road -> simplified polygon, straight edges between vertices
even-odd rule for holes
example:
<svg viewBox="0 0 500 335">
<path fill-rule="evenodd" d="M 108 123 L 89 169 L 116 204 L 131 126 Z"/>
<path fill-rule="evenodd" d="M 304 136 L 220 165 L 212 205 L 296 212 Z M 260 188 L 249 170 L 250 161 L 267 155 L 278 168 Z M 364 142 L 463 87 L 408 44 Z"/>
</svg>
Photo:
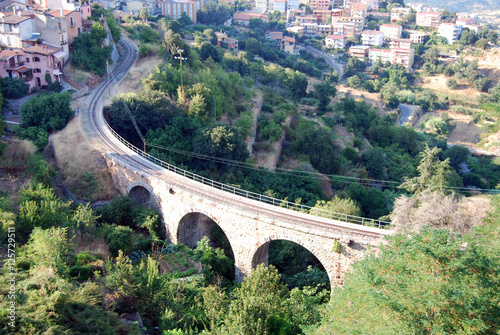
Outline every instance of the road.
<svg viewBox="0 0 500 335">
<path fill-rule="evenodd" d="M 99 148 L 109 158 L 119 160 L 121 163 L 145 178 L 167 180 L 175 185 L 199 196 L 217 202 L 226 203 L 239 210 L 255 217 L 255 215 L 268 217 L 274 220 L 291 223 L 300 230 L 306 230 L 313 234 L 320 231 L 348 231 L 353 234 L 358 234 L 375 238 L 380 238 L 391 233 L 391 231 L 364 226 L 364 223 L 374 223 L 380 227 L 388 224 L 387 222 L 352 216 L 339 213 L 326 212 L 331 218 L 326 218 L 305 214 L 309 209 L 305 206 L 292 203 L 243 190 L 214 181 L 181 169 L 159 160 L 127 142 L 108 125 L 102 113 L 103 100 L 113 85 L 118 85 L 121 78 L 125 76 L 137 59 L 136 47 L 130 42 L 122 39 L 120 43 L 124 46 L 125 54 L 122 60 L 110 77 L 110 82 L 106 81 L 100 84 L 89 96 L 87 107 L 81 112 L 83 127 L 89 140 Z"/>
<path fill-rule="evenodd" d="M 401 114 L 398 121 L 398 126 L 402 126 L 404 123 L 408 123 L 408 122 L 412 123 L 413 121 L 414 116 L 419 112 L 421 112 L 421 108 L 417 105 L 399 104 L 398 108 L 399 107 L 401 111 Z"/>
<path fill-rule="evenodd" d="M 339 81 L 341 80 L 344 74 L 344 65 L 343 65 L 339 63 L 335 62 L 335 58 L 334 55 L 326 53 L 315 48 L 311 46 L 305 46 L 305 50 L 306 49 L 311 52 L 318 56 L 323 58 L 327 64 L 331 66 L 332 68 L 338 72 L 339 76 Z"/>
</svg>

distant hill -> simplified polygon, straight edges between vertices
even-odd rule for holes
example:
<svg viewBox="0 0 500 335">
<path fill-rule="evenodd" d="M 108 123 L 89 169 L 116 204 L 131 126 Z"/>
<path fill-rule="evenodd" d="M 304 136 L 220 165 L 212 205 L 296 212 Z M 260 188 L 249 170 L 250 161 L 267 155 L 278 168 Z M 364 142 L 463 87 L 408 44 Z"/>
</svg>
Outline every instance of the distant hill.
<svg viewBox="0 0 500 335">
<path fill-rule="evenodd" d="M 454 12 L 469 12 L 479 10 L 500 10 L 500 1 L 496 0 L 412 0 L 404 2 L 416 2 L 424 4 L 428 6 L 441 8 L 443 9 L 447 9 Z"/>
</svg>

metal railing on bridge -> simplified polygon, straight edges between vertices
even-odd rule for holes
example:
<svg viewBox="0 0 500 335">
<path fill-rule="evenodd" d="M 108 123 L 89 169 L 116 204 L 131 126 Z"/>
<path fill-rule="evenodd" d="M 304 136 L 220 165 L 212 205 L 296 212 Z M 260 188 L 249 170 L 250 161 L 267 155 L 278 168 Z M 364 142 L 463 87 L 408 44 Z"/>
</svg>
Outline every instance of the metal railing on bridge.
<svg viewBox="0 0 500 335">
<path fill-rule="evenodd" d="M 387 228 L 390 224 L 390 222 L 368 218 L 361 217 L 340 213 L 333 212 L 318 208 L 314 208 L 306 205 L 291 202 L 248 191 L 229 185 L 221 183 L 186 170 L 179 168 L 174 165 L 163 161 L 147 153 L 128 142 L 111 127 L 103 117 L 107 127 L 118 140 L 134 152 L 152 162 L 168 170 L 195 181 L 229 193 L 275 206 L 313 215 L 316 216 L 348 223 L 361 224 L 359 225 L 383 228 Z"/>
</svg>

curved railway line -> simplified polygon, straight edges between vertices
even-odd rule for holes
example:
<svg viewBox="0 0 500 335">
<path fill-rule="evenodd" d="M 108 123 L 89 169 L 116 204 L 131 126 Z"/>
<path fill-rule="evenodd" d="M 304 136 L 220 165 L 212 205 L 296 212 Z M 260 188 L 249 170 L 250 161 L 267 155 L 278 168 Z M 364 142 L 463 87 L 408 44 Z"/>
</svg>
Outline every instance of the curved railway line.
<svg viewBox="0 0 500 335">
<path fill-rule="evenodd" d="M 126 75 L 137 59 L 137 50 L 133 44 L 123 39 L 120 42 L 125 51 L 121 61 L 110 76 L 109 80 L 102 83 L 97 87 L 90 99 L 87 111 L 82 117 L 85 130 L 96 145 L 102 149 L 103 153 L 110 157 L 118 157 L 129 166 L 151 177 L 171 181 L 176 187 L 180 187 L 211 201 L 227 203 L 252 217 L 266 216 L 273 222 L 278 221 L 290 223 L 296 229 L 314 234 L 322 232 L 332 232 L 350 235 L 361 235 L 378 239 L 390 234 L 389 230 L 379 229 L 388 222 L 356 217 L 338 213 L 329 213 L 335 217 L 331 219 L 312 215 L 297 211 L 307 209 L 302 206 L 239 189 L 213 181 L 166 163 L 144 152 L 126 141 L 109 126 L 104 118 L 102 111 L 103 100 L 106 90 L 116 82 L 117 84 Z M 378 228 L 363 226 L 368 222 L 378 224 Z"/>
</svg>

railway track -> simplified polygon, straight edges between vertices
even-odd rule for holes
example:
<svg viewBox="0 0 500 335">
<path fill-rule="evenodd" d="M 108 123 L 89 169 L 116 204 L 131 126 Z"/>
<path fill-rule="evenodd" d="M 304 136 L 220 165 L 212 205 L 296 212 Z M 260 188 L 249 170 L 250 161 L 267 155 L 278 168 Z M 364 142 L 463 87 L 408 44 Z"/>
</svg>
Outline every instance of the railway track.
<svg viewBox="0 0 500 335">
<path fill-rule="evenodd" d="M 169 181 L 174 185 L 196 194 L 207 200 L 229 204 L 233 207 L 251 217 L 266 217 L 276 224 L 292 225 L 292 229 L 308 232 L 312 234 L 339 233 L 346 235 L 359 235 L 378 239 L 390 234 L 390 231 L 311 215 L 280 207 L 266 203 L 259 201 L 248 197 L 257 195 L 246 191 L 247 197 L 236 194 L 236 190 L 246 192 L 226 185 L 226 191 L 224 185 L 180 169 L 157 159 L 130 144 L 110 128 L 103 116 L 102 107 L 106 91 L 111 85 L 116 84 L 126 75 L 137 59 L 137 51 L 134 45 L 123 38 L 120 42 L 125 51 L 122 61 L 118 64 L 115 70 L 110 76 L 109 80 L 100 84 L 97 88 L 90 101 L 87 113 L 84 117 L 85 128 L 94 142 L 99 146 L 106 155 L 118 157 L 131 167 L 150 177 Z M 365 218 L 357 218 L 360 222 L 365 222 Z M 231 189 L 234 193 L 226 192 Z M 347 222 L 349 216 L 345 215 Z M 367 223 L 372 219 L 366 219 Z"/>
</svg>

